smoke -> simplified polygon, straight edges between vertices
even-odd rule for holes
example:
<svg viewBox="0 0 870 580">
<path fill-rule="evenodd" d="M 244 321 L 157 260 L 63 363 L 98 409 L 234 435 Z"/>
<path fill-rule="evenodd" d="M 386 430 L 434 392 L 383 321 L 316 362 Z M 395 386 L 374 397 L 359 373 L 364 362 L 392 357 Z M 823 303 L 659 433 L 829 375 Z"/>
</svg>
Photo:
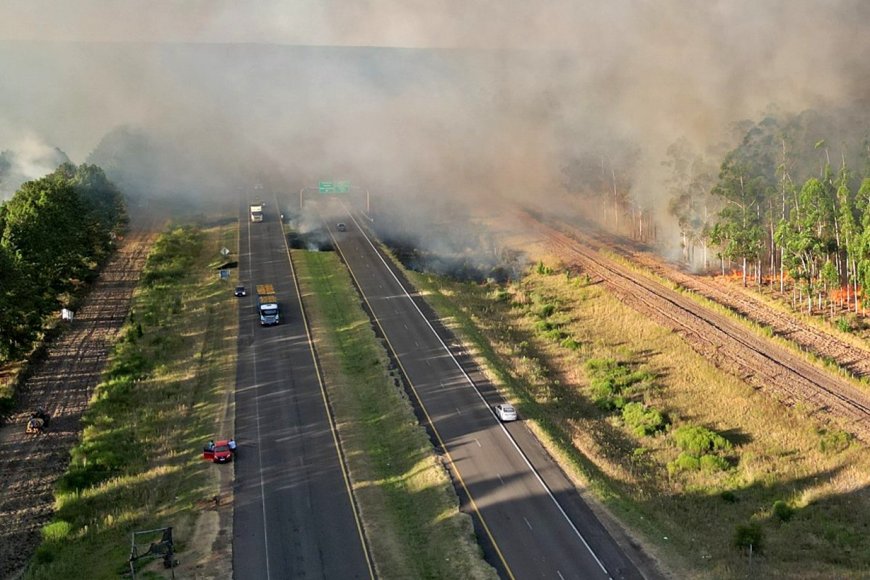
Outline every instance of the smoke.
<svg viewBox="0 0 870 580">
<path fill-rule="evenodd" d="M 66 154 L 58 148 L 49 145 L 40 139 L 34 134 L 25 132 L 0 147 L 0 201 L 7 199 L 13 195 L 20 185 L 26 181 L 40 178 L 54 171 L 59 165 L 70 161 Z"/>
<path fill-rule="evenodd" d="M 667 218 L 666 170 L 661 165 L 668 145 L 683 137 L 700 152 L 728 140 L 734 122 L 757 118 L 773 104 L 785 111 L 841 106 L 866 97 L 870 84 L 870 56 L 864 27 L 870 16 L 870 4 L 860 0 L 751 2 L 746 0 L 644 2 L 640 1 L 446 2 L 403 1 L 258 3 L 196 0 L 155 9 L 143 0 L 120 4 L 96 0 L 57 5 L 47 0 L 6 0 L 0 14 L 0 116 L 0 149 L 11 147 L 3 128 L 14 122 L 80 160 L 115 161 L 128 189 L 205 197 L 241 195 L 254 179 L 291 196 L 321 180 L 350 179 L 356 188 L 371 190 L 399 221 L 423 233 L 429 224 L 496 208 L 505 200 L 520 200 L 546 207 L 563 203 L 567 175 L 590 172 L 589 161 L 607 159 L 626 182 L 636 203 Z M 117 137 L 121 126 L 132 141 L 149 145 L 136 149 Z M 421 243 L 435 245 L 444 240 L 421 237 Z"/>
</svg>

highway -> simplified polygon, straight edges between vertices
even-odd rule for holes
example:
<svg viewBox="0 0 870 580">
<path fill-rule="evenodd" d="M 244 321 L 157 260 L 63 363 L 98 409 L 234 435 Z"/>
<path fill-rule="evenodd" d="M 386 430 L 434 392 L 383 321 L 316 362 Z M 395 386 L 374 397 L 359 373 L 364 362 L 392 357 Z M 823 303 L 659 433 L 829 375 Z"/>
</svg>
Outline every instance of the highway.
<svg viewBox="0 0 870 580">
<path fill-rule="evenodd" d="M 240 449 L 235 464 L 233 543 L 233 576 L 239 580 L 252 579 L 328 578 L 341 579 L 375 577 L 333 429 L 308 336 L 286 244 L 273 204 L 268 204 L 263 223 L 250 223 L 247 206 L 240 209 L 240 280 L 248 288 L 248 296 L 240 299 L 235 434 Z M 255 285 L 271 283 L 277 292 L 283 320 L 278 326 L 260 327 L 255 311 Z"/>
<path fill-rule="evenodd" d="M 463 509 L 472 515 L 488 560 L 507 578 L 593 579 L 598 578 L 639 578 L 643 577 L 586 505 L 568 479 L 521 421 L 505 424 L 498 421 L 491 408 L 502 399 L 421 298 L 415 295 L 411 286 L 371 242 L 356 217 L 347 216 L 347 232 L 337 232 L 333 223 L 329 226 L 336 245 L 413 390 L 435 436 L 447 457 L 459 489 Z"/>
</svg>

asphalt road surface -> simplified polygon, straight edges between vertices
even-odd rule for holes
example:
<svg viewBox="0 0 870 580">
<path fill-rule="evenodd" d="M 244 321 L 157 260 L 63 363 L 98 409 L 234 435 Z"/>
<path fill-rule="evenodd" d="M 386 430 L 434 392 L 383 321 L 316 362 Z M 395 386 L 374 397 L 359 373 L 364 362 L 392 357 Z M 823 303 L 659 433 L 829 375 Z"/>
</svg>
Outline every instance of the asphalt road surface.
<svg viewBox="0 0 870 580">
<path fill-rule="evenodd" d="M 420 297 L 412 297 L 411 285 L 377 252 L 354 218 L 346 218 L 347 232 L 338 232 L 332 223 L 330 228 L 337 245 L 416 394 L 434 433 L 447 453 L 458 482 L 463 508 L 472 515 L 487 558 L 506 578 L 594 579 L 599 578 L 642 578 L 641 574 L 589 509 L 570 482 L 521 421 L 502 425 L 493 413 L 492 406 L 503 400 L 459 346 L 456 340 L 439 322 Z"/>
<path fill-rule="evenodd" d="M 299 298 L 278 216 L 272 204 L 267 205 L 263 223 L 251 223 L 245 206 L 241 211 L 240 244 L 240 277 L 249 295 L 240 299 L 235 434 L 239 450 L 235 465 L 233 544 L 233 576 L 240 580 L 255 579 L 327 578 L 344 579 L 373 577 L 367 551 L 335 439 L 303 319 Z M 257 284 L 273 284 L 280 302 L 282 321 L 278 326 L 261 327 L 255 311 Z"/>
</svg>

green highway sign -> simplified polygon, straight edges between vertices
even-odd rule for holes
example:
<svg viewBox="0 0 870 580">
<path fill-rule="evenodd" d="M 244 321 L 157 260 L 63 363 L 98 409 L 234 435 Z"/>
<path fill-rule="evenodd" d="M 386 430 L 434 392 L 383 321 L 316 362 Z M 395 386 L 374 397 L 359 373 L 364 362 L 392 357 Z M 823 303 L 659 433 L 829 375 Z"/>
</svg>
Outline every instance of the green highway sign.
<svg viewBox="0 0 870 580">
<path fill-rule="evenodd" d="M 328 193 L 347 193 L 350 191 L 351 185 L 350 181 L 319 181 L 319 193 L 325 194 Z"/>
</svg>

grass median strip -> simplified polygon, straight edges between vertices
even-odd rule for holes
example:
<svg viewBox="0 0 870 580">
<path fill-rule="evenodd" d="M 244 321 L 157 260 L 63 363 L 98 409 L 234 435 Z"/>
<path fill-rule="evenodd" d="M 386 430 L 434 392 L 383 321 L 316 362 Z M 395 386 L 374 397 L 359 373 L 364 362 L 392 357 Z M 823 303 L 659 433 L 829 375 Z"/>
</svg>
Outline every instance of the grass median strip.
<svg viewBox="0 0 870 580">
<path fill-rule="evenodd" d="M 333 252 L 292 252 L 327 385 L 328 392 L 349 466 L 353 486 L 379 578 L 496 578 L 495 572 L 483 559 L 475 538 L 470 517 L 459 511 L 457 498 L 446 470 L 439 461 L 423 428 L 418 424 L 396 373 L 388 371 L 389 361 L 384 347 L 373 330 L 348 273 Z"/>
<path fill-rule="evenodd" d="M 208 550 L 214 538 L 194 537 L 196 519 L 219 488 L 213 466 L 200 460 L 202 442 L 214 437 L 215 424 L 224 416 L 225 391 L 234 384 L 236 308 L 226 282 L 219 281 L 209 256 L 218 255 L 218 249 L 234 237 L 235 228 L 227 227 L 206 230 L 190 227 L 173 227 L 159 238 L 151 252 L 133 300 L 131 313 L 85 416 L 82 440 L 72 451 L 71 465 L 56 487 L 54 520 L 43 529 L 43 541 L 27 572 L 26 578 L 116 578 L 127 571 L 131 531 L 172 526 L 179 557 L 186 566 L 203 557 L 201 541 Z M 194 576 L 192 567 L 180 574 Z"/>
</svg>

